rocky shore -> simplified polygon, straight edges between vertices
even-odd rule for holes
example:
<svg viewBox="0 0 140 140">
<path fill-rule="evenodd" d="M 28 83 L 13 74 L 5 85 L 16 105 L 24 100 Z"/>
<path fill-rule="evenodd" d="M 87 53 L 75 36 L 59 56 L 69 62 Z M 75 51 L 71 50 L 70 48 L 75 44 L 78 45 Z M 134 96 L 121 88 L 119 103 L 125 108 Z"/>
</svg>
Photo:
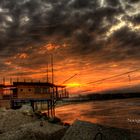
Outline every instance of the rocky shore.
<svg viewBox="0 0 140 140">
<path fill-rule="evenodd" d="M 121 129 L 117 128 L 113 128 L 83 121 L 77 120 L 69 127 L 69 125 L 67 124 L 63 124 L 58 118 L 56 122 L 52 119 L 46 118 L 43 115 L 42 117 L 34 113 L 31 108 L 27 106 L 23 106 L 21 109 L 17 110 L 12 110 L 0 109 L 0 140 L 97 140 L 95 139 L 100 140 L 101 138 L 107 140 L 138 140 L 139 138 L 139 134 L 133 133 L 128 130 Z"/>
<path fill-rule="evenodd" d="M 64 126 L 59 120 L 58 124 L 53 122 L 55 120 L 47 118 L 46 117 L 46 120 L 43 114 L 41 118 L 39 114 L 37 115 L 36 113 L 32 112 L 32 108 L 31 108 L 27 106 L 23 106 L 21 109 L 15 110 L 10 109 L 8 110 L 4 109 L 0 109 L 0 140 L 47 140 L 60 140 L 63 136 L 67 129 L 67 126 Z"/>
<path fill-rule="evenodd" d="M 92 123 L 79 120 L 76 120 L 70 127 L 66 132 L 62 140 L 139 140 L 140 136 L 138 133 L 134 133 L 129 130 L 125 129 L 117 128 L 106 126 L 105 126 L 98 124 L 94 124 Z"/>
</svg>

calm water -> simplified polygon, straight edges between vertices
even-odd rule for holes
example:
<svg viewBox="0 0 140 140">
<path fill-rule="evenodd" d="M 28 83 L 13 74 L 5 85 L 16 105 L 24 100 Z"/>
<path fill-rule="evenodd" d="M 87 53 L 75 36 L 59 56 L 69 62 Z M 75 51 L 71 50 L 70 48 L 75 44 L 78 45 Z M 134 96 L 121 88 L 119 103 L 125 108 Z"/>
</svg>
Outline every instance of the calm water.
<svg viewBox="0 0 140 140">
<path fill-rule="evenodd" d="M 140 133 L 140 98 L 135 98 L 131 99 L 121 99 L 117 100 L 99 101 L 93 101 L 81 103 L 78 103 L 66 105 L 56 108 L 56 116 L 60 117 L 64 123 L 65 122 L 71 123 L 75 120 L 78 119 L 88 121 L 95 123 L 105 124 L 105 125 L 118 127 L 121 128 L 126 128 L 130 129 L 134 131 L 139 131 Z"/>
</svg>

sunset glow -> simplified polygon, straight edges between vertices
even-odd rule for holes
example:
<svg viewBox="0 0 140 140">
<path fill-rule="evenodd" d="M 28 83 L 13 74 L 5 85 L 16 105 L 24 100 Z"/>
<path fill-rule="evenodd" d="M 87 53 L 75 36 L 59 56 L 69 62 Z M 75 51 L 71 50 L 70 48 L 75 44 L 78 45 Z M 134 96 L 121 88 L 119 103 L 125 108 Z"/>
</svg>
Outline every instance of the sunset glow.
<svg viewBox="0 0 140 140">
<path fill-rule="evenodd" d="M 14 80 L 20 79 L 21 81 L 25 80 L 30 81 L 32 80 L 37 81 L 47 81 L 47 74 L 49 77 L 49 82 L 52 82 L 52 67 L 51 56 L 53 56 L 54 84 L 61 84 L 68 79 L 69 79 L 65 84 L 71 93 L 82 93 L 103 91 L 124 88 L 132 88 L 132 89 L 140 84 L 140 71 L 136 71 L 128 74 L 127 72 L 139 69 L 140 61 L 140 24 L 139 19 L 140 3 L 139 1 L 135 2 L 122 0 L 115 1 L 105 0 L 98 0 L 93 2 L 92 0 L 86 1 L 80 1 L 74 0 L 66 1 L 65 6 L 62 1 L 59 1 L 54 2 L 37 0 L 35 1 L 30 0 L 26 1 L 19 1 L 9 6 L 11 2 L 1 2 L 0 11 L 1 22 L 0 25 L 0 43 L 1 47 L 0 56 L 0 61 L 1 67 L 0 74 L 1 76 L 0 81 L 3 82 L 3 76 L 6 80 L 6 84 L 10 82 L 10 78 Z M 127 74 L 106 80 L 106 78 L 125 73 Z M 68 78 L 75 74 L 77 75 L 70 79 Z M 103 79 L 101 82 L 93 82 Z M 32 6 L 28 6 L 26 5 L 34 5 Z"/>
<path fill-rule="evenodd" d="M 68 86 L 66 87 L 81 87 L 83 86 L 79 83 L 69 83 L 64 85 Z"/>
</svg>

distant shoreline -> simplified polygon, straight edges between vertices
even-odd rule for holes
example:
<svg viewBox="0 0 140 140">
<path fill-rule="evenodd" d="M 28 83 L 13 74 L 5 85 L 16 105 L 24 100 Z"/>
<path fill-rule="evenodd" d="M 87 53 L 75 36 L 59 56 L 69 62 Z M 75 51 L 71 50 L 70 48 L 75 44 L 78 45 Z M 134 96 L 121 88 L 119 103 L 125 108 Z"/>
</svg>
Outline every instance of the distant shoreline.
<svg viewBox="0 0 140 140">
<path fill-rule="evenodd" d="M 135 98 L 140 98 L 140 93 L 103 93 L 97 94 L 98 93 L 94 94 L 89 94 L 85 96 L 73 97 L 66 99 L 61 100 L 64 102 L 80 102 L 85 101 L 100 100 L 111 100 L 120 99 Z"/>
</svg>

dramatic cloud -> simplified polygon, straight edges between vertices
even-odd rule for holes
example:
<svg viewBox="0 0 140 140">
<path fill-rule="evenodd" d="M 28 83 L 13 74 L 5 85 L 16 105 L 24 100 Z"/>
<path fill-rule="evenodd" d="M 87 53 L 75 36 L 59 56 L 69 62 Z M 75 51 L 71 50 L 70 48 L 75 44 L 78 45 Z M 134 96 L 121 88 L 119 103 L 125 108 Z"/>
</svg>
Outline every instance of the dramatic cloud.
<svg viewBox="0 0 140 140">
<path fill-rule="evenodd" d="M 19 75 L 17 74 L 25 75 L 38 74 L 42 71 L 45 75 L 46 64 L 49 63 L 49 58 L 48 54 L 52 53 L 55 54 L 55 71 L 59 72 L 64 69 L 64 64 L 67 69 L 72 71 L 72 73 L 82 70 L 88 69 L 91 72 L 93 67 L 95 71 L 109 66 L 118 67 L 122 62 L 126 66 L 128 70 L 133 68 L 140 63 L 139 61 L 140 57 L 140 0 L 0 0 L 0 55 L 1 75 L 8 69 L 12 72 L 5 75 Z"/>
</svg>

